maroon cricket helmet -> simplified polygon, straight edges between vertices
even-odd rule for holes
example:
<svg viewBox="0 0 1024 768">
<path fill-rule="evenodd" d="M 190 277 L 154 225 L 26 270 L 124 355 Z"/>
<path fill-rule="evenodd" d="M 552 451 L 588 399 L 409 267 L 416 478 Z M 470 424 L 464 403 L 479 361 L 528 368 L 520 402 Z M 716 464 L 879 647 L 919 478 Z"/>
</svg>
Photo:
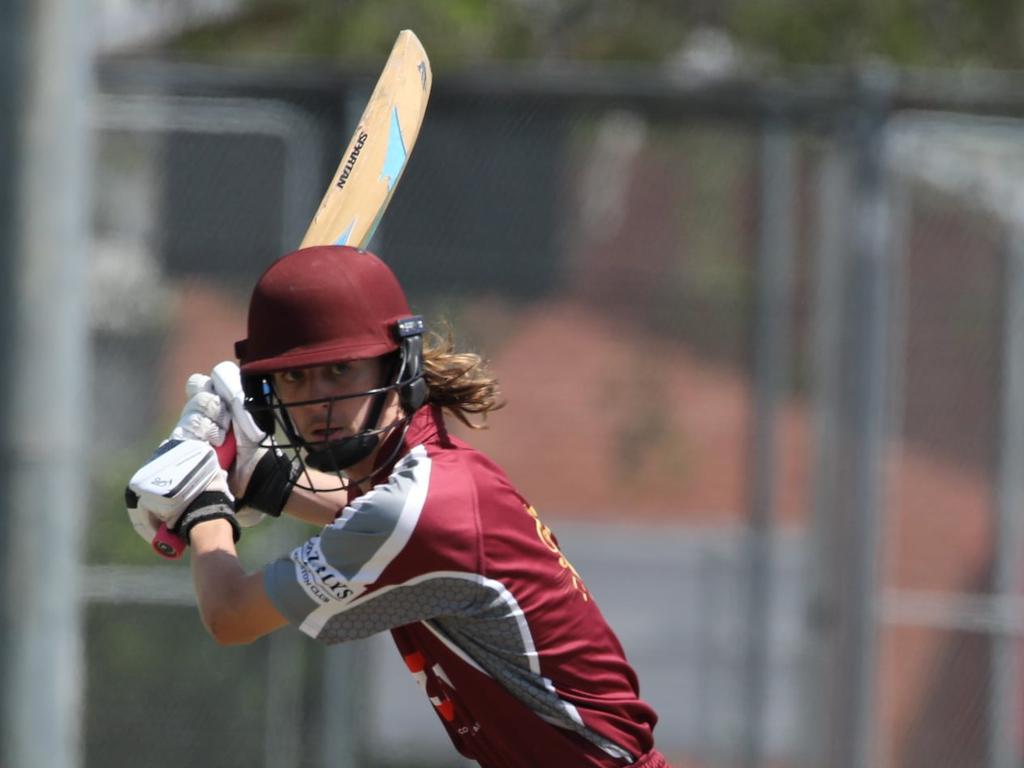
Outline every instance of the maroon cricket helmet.
<svg viewBox="0 0 1024 768">
<path fill-rule="evenodd" d="M 401 342 L 395 332 L 396 323 L 412 315 L 407 300 L 393 272 L 375 254 L 347 246 L 315 246 L 294 251 L 275 261 L 261 276 L 253 292 L 249 306 L 247 338 L 236 343 L 235 349 L 243 376 L 381 356 L 398 350 Z"/>
</svg>

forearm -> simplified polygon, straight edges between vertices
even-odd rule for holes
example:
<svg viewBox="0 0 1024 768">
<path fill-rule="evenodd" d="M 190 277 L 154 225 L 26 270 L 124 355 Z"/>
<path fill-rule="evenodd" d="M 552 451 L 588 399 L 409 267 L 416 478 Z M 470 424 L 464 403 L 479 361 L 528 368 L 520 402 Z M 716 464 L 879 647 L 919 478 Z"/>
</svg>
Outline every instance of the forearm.
<svg viewBox="0 0 1024 768">
<path fill-rule="evenodd" d="M 231 526 L 225 520 L 213 520 L 195 526 L 190 533 L 190 543 L 192 550 L 191 565 L 195 592 L 202 621 L 211 635 L 221 644 L 240 644 L 250 642 L 288 623 L 270 601 L 265 592 L 261 573 L 247 574 L 237 558 Z"/>
</svg>

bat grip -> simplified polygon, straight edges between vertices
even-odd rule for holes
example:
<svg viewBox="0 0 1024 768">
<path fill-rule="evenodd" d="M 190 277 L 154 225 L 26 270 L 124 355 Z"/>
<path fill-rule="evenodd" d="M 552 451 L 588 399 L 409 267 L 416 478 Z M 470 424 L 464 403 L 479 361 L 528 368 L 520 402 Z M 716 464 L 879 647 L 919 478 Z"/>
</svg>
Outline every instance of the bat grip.
<svg viewBox="0 0 1024 768">
<path fill-rule="evenodd" d="M 168 559 L 178 559 L 182 556 L 187 545 L 186 541 L 182 537 L 168 529 L 166 523 L 161 523 L 160 527 L 152 542 L 152 547 L 157 554 Z M 232 430 L 228 430 L 222 445 L 215 447 L 218 462 L 223 469 L 228 470 L 234 462 L 237 454 L 237 444 Z"/>
<path fill-rule="evenodd" d="M 229 429 L 225 435 L 225 438 L 221 445 L 215 447 L 216 452 L 220 466 L 225 470 L 229 470 L 234 463 L 237 453 L 237 443 L 232 429 Z"/>
</svg>

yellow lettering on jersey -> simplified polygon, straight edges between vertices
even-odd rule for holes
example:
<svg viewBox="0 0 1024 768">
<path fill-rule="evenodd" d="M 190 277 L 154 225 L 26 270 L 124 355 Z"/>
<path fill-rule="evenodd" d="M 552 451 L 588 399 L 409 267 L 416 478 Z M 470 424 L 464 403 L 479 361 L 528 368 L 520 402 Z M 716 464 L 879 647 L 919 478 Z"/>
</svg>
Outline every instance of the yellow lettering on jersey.
<svg viewBox="0 0 1024 768">
<path fill-rule="evenodd" d="M 554 539 L 552 531 L 540 521 L 538 513 L 532 506 L 526 505 L 526 512 L 534 519 L 538 537 L 541 541 L 550 551 L 558 556 L 558 562 L 561 567 L 568 572 L 574 589 L 582 596 L 585 601 L 589 601 L 589 595 L 584 583 L 578 572 L 562 553 Z"/>
</svg>

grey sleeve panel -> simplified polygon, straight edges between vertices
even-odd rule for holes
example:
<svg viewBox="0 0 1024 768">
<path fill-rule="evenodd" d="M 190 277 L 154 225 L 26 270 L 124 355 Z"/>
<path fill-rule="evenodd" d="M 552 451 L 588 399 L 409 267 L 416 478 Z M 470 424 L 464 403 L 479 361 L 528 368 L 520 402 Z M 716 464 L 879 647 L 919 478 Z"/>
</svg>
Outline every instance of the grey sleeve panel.
<svg viewBox="0 0 1024 768">
<path fill-rule="evenodd" d="M 580 735 L 614 757 L 632 762 L 636 758 L 631 753 L 586 726 L 573 706 L 562 699 L 552 682 L 530 664 L 530 657 L 535 654 L 531 644 L 524 643 L 524 636 L 516 618 L 496 602 L 489 609 L 470 616 L 456 615 L 438 618 L 430 623 L 436 628 L 435 632 L 448 638 L 451 644 L 459 648 L 485 672 L 497 681 L 513 696 L 547 722 Z"/>
<path fill-rule="evenodd" d="M 286 557 L 270 563 L 264 568 L 263 577 L 265 591 L 277 610 L 292 623 L 300 623 L 318 604 L 309 597 L 296 578 L 296 563 L 291 559 Z"/>
<path fill-rule="evenodd" d="M 429 487 L 431 462 L 424 447 L 417 446 L 399 463 L 387 482 L 378 486 L 346 507 L 339 519 L 292 551 L 289 556 L 267 566 L 264 573 L 264 582 L 267 593 L 281 613 L 311 636 L 318 636 L 327 620 L 336 613 L 342 613 L 357 604 L 359 597 L 375 587 L 387 590 L 379 581 L 382 573 L 401 554 L 416 528 Z"/>
<path fill-rule="evenodd" d="M 417 480 L 417 462 L 406 457 L 386 483 L 375 488 L 346 507 L 338 521 L 324 529 L 320 537 L 320 548 L 327 563 L 348 579 L 353 579 L 381 548 L 397 528 L 413 485 Z"/>
<path fill-rule="evenodd" d="M 384 591 L 330 618 L 317 637 L 324 643 L 333 644 L 366 637 L 381 631 L 419 621 L 423 622 L 461 655 L 497 681 L 517 699 L 549 723 L 578 734 L 611 755 L 631 762 L 635 758 L 628 751 L 604 738 L 586 726 L 574 708 L 561 698 L 551 681 L 543 676 L 535 661 L 537 654 L 528 630 L 523 626 L 518 605 L 496 583 L 473 579 L 441 576 Z"/>
<path fill-rule="evenodd" d="M 440 616 L 470 614 L 481 599 L 489 598 L 489 590 L 474 579 L 438 577 L 410 585 L 395 587 L 369 596 L 359 603 L 331 617 L 316 638 L 328 645 L 361 638 L 399 626 Z"/>
<path fill-rule="evenodd" d="M 344 528 L 332 527 L 325 529 L 320 538 L 320 547 L 326 561 L 347 579 L 353 579 L 380 549 L 394 528 L 375 531 L 361 531 L 345 526 Z M 391 522 L 386 515 L 374 515 L 374 522 L 385 525 Z M 369 521 L 364 519 L 358 522 L 364 523 Z M 363 518 L 369 517 L 364 514 Z"/>
</svg>

